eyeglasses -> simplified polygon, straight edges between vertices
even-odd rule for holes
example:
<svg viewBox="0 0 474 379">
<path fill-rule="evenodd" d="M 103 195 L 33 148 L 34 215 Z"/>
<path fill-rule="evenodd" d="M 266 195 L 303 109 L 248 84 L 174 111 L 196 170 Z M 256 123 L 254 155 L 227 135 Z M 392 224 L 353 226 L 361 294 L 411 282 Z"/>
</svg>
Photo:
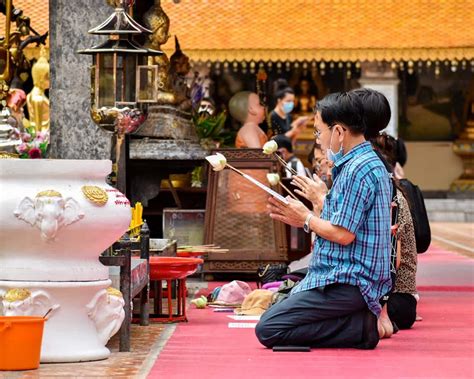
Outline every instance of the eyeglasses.
<svg viewBox="0 0 474 379">
<path fill-rule="evenodd" d="M 319 139 L 322 133 L 322 132 L 316 129 L 313 132 L 313 136 Z M 333 125 L 328 126 L 328 130 L 330 130 L 337 124 L 331 124 Z M 348 130 L 346 128 L 341 126 L 344 131 Z"/>
</svg>

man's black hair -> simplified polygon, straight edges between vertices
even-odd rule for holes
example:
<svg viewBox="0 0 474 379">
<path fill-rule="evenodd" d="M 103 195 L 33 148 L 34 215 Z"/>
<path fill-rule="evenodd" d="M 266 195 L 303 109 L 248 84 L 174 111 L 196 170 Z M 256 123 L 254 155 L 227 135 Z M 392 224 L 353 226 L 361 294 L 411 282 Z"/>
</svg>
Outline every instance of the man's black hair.
<svg viewBox="0 0 474 379">
<path fill-rule="evenodd" d="M 316 106 L 316 111 L 320 113 L 323 122 L 327 124 L 331 128 L 336 124 L 346 127 L 355 134 L 364 134 L 366 129 L 364 118 L 364 108 L 361 100 L 358 95 L 352 92 L 342 92 L 328 95 L 318 102 Z"/>
<path fill-rule="evenodd" d="M 391 112 L 389 103 L 386 97 L 378 91 L 368 88 L 359 88 L 351 91 L 360 97 L 364 108 L 364 117 L 366 126 L 365 137 L 368 140 L 377 137 L 381 130 L 386 129 L 391 117 Z"/>
</svg>

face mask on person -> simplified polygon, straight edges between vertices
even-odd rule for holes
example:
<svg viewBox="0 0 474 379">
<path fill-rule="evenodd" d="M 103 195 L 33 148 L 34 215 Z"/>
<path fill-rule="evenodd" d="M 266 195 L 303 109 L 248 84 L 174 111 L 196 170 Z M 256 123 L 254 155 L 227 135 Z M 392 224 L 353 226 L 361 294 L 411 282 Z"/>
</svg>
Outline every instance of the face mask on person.
<svg viewBox="0 0 474 379">
<path fill-rule="evenodd" d="M 283 102 L 282 106 L 284 114 L 289 114 L 294 108 L 294 102 Z"/>
<path fill-rule="evenodd" d="M 334 130 L 336 129 L 333 129 L 330 140 L 329 146 L 326 153 L 327 157 L 328 160 L 333 162 L 334 164 L 344 156 L 342 140 L 341 143 L 340 148 L 338 152 L 333 152 L 332 148 L 331 150 L 332 139 L 334 134 Z"/>
</svg>

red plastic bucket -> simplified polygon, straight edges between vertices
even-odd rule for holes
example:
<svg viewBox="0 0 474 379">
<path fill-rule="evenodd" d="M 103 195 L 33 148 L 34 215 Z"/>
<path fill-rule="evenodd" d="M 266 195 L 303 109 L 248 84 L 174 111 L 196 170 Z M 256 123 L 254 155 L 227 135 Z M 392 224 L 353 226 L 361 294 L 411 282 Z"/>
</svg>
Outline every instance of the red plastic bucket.
<svg viewBox="0 0 474 379">
<path fill-rule="evenodd" d="M 37 369 L 39 366 L 43 331 L 45 319 L 43 317 L 21 316 L 0 316 L 0 370 L 4 371 L 23 370 Z"/>
</svg>

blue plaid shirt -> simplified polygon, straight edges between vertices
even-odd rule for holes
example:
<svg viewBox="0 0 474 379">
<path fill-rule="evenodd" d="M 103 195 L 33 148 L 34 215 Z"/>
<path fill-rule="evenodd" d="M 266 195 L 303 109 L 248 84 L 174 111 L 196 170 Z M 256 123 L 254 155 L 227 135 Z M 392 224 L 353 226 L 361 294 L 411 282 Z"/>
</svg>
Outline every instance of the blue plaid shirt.
<svg viewBox="0 0 474 379">
<path fill-rule="evenodd" d="M 390 274 L 390 220 L 391 186 L 388 172 L 373 150 L 369 142 L 365 142 L 353 148 L 336 163 L 333 169 L 333 185 L 325 200 L 321 218 L 346 229 L 355 235 L 355 240 L 346 247 L 317 236 L 314 246 L 313 253 L 306 277 L 293 289 L 292 293 L 303 291 L 335 283 L 343 283 L 358 286 L 369 308 L 374 314 L 379 315 L 381 310 L 379 299 L 389 291 L 391 283 Z"/>
</svg>

